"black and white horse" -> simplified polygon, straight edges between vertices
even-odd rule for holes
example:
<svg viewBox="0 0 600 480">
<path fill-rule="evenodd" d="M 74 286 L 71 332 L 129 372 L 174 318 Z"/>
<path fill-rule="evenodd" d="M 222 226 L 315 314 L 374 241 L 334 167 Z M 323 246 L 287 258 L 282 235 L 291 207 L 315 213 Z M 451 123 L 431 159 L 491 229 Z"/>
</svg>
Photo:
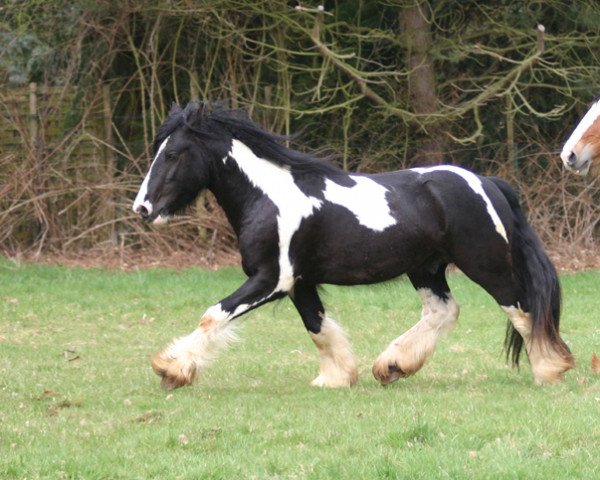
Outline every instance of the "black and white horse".
<svg viewBox="0 0 600 480">
<path fill-rule="evenodd" d="M 566 142 L 561 153 L 561 159 L 566 168 L 580 175 L 586 175 L 591 168 L 595 168 L 600 175 L 600 99 L 595 101 L 581 120 Z"/>
<path fill-rule="evenodd" d="M 174 106 L 155 139 L 155 157 L 132 208 L 147 220 L 159 225 L 190 204 L 204 187 L 212 191 L 237 235 L 247 281 L 237 291 L 206 310 L 197 329 L 174 342 L 153 358 L 152 366 L 168 389 L 192 383 L 198 371 L 233 337 L 233 319 L 265 303 L 287 296 L 292 300 L 320 354 L 320 372 L 312 385 L 332 387 L 350 386 L 357 381 L 357 366 L 345 331 L 326 314 L 318 294 L 318 284 L 356 285 L 386 281 L 406 273 L 423 301 L 421 321 L 390 343 L 374 362 L 373 374 L 383 385 L 416 372 L 433 353 L 439 336 L 453 328 L 460 310 L 450 292 L 445 276 L 446 266 L 452 262 L 494 297 L 510 319 L 505 346 L 517 366 L 522 346 L 526 348 L 536 382 L 556 382 L 575 364 L 569 350 L 559 335 L 560 293 L 557 273 L 524 216 L 513 190 L 499 178 L 483 177 L 454 166 L 438 166 L 371 175 L 347 173 L 331 165 L 282 146 L 280 137 L 265 131 L 233 111 L 223 109 L 211 111 L 190 104 L 183 110 Z"/>
</svg>

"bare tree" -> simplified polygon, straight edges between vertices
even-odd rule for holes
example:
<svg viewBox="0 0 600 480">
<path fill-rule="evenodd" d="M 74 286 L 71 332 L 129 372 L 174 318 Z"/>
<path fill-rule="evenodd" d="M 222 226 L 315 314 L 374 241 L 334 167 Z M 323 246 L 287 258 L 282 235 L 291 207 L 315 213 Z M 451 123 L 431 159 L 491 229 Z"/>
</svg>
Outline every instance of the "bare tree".
<svg viewBox="0 0 600 480">
<path fill-rule="evenodd" d="M 421 134 L 416 137 L 418 144 L 412 160 L 412 164 L 439 164 L 444 162 L 444 142 L 441 138 L 440 125 L 432 115 L 439 109 L 433 60 L 431 55 L 432 37 L 430 26 L 431 11 L 426 3 L 419 1 L 414 5 L 407 8 L 401 8 L 399 14 L 399 25 L 401 42 L 406 51 L 406 65 L 408 69 L 408 89 L 410 110 L 423 118 L 419 125 Z"/>
<path fill-rule="evenodd" d="M 176 229 L 156 233 L 139 222 L 130 211 L 131 200 L 148 165 L 153 137 L 173 101 L 225 99 L 245 110 L 266 128 L 282 133 L 302 132 L 293 148 L 322 149 L 348 171 L 379 171 L 447 162 L 512 179 L 529 208 L 530 218 L 546 242 L 565 243 L 598 249 L 598 183 L 565 177 L 556 158 L 558 147 L 596 94 L 600 78 L 598 57 L 600 2 L 583 0 L 574 6 L 564 0 L 493 2 L 474 0 L 398 0 L 327 2 L 325 9 L 307 1 L 265 0 L 156 0 L 152 2 L 133 0 L 123 5 L 101 0 L 90 10 L 88 0 L 72 0 L 67 8 L 33 0 L 6 3 L 0 23 L 0 113 L 0 252 L 7 254 L 92 251 L 142 252 L 155 245 L 154 252 L 176 251 L 182 246 L 205 257 L 235 251 L 235 237 L 210 196 L 197 203 L 198 213 L 181 220 Z M 39 103 L 31 110 L 29 82 L 38 83 Z"/>
</svg>

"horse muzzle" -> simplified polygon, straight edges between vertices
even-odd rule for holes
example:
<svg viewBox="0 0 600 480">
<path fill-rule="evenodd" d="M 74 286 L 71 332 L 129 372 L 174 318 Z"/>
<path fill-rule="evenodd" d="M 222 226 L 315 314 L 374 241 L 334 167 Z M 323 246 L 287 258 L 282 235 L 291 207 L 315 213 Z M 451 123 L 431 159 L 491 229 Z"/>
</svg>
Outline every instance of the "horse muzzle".
<svg viewBox="0 0 600 480">
<path fill-rule="evenodd" d="M 132 207 L 133 212 L 139 214 L 143 220 L 148 221 L 151 219 L 153 211 L 154 210 L 152 204 L 147 200 L 139 202 L 137 198 Z"/>
<path fill-rule="evenodd" d="M 567 158 L 562 158 L 563 163 L 568 170 L 578 175 L 583 176 L 587 174 L 590 168 L 593 156 L 593 152 L 588 148 L 584 148 L 578 156 L 575 152 L 571 152 Z"/>
<path fill-rule="evenodd" d="M 157 214 L 154 212 L 151 204 L 147 200 L 145 202 L 133 205 L 133 211 L 138 214 L 139 214 L 142 219 L 147 222 L 150 222 L 154 225 L 162 225 L 167 224 L 171 216 L 166 209 L 160 209 Z"/>
</svg>

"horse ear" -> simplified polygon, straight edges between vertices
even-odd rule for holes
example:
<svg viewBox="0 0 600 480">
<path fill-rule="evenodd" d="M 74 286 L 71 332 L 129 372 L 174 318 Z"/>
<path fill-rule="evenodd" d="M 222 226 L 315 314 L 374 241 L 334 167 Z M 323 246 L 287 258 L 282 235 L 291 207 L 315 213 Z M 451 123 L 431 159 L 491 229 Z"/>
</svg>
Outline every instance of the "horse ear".
<svg viewBox="0 0 600 480">
<path fill-rule="evenodd" d="M 173 101 L 169 112 L 169 116 L 176 114 L 181 112 L 181 108 L 174 102 Z"/>
<path fill-rule="evenodd" d="M 192 124 L 197 124 L 201 123 L 203 119 L 209 111 L 209 109 L 206 102 L 190 102 L 187 106 L 183 114 L 186 115 L 187 121 Z"/>
</svg>

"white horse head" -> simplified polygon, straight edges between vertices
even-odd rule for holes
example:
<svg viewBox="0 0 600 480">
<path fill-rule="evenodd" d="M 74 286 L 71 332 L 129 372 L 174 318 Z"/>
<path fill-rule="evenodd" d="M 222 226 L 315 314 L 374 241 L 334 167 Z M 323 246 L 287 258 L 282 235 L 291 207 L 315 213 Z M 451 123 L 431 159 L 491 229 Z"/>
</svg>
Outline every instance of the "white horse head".
<svg viewBox="0 0 600 480">
<path fill-rule="evenodd" d="M 586 175 L 593 164 L 600 167 L 600 160 L 596 157 L 600 157 L 600 98 L 590 108 L 586 114 L 579 123 L 565 144 L 561 154 L 561 159 L 566 168 L 580 175 Z"/>
</svg>

